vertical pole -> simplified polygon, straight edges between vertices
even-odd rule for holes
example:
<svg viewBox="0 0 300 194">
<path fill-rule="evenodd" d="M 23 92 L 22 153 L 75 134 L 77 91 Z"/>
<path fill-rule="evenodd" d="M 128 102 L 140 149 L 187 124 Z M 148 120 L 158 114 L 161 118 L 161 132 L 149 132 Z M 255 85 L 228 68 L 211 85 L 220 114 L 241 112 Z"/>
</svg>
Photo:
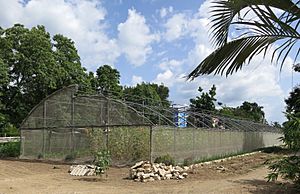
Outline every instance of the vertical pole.
<svg viewBox="0 0 300 194">
<path fill-rule="evenodd" d="M 107 113 L 106 111 L 107 117 L 105 130 L 106 140 L 106 149 L 109 150 L 109 119 L 110 119 L 109 115 L 110 111 L 109 108 L 110 110 L 109 99 L 107 99 Z"/>
<path fill-rule="evenodd" d="M 75 103 L 74 105 L 75 98 L 74 94 L 72 94 L 71 101 L 71 126 L 72 124 L 71 131 L 71 153 L 73 154 L 75 150 L 75 140 L 74 125 L 74 117 L 75 107 Z"/>
<path fill-rule="evenodd" d="M 173 150 L 175 161 L 176 159 L 175 155 L 176 153 L 176 127 L 173 127 L 174 131 L 173 129 Z"/>
<path fill-rule="evenodd" d="M 150 129 L 150 161 L 152 164 L 153 160 L 153 152 L 152 154 L 153 150 L 153 128 L 151 124 Z"/>
<path fill-rule="evenodd" d="M 193 145 L 192 143 L 193 149 L 192 147 L 193 151 L 193 156 L 192 157 L 194 161 L 195 157 L 195 127 L 193 127 L 193 131 L 191 132 L 193 132 L 192 136 L 193 134 L 193 140 L 192 138 Z"/>
<path fill-rule="evenodd" d="M 25 143 L 25 135 L 23 138 L 22 135 L 23 137 L 22 133 L 22 129 L 20 129 L 20 144 L 22 148 L 21 158 L 23 155 L 24 157 L 25 147 L 24 149 Z"/>
<path fill-rule="evenodd" d="M 44 101 L 43 106 L 43 146 L 42 150 L 43 154 L 43 158 L 45 157 L 46 141 L 46 124 L 47 126 L 46 119 L 46 101 Z"/>
<path fill-rule="evenodd" d="M 142 103 L 143 107 L 143 125 L 145 123 L 145 119 L 144 121 L 145 115 L 145 101 L 143 99 Z"/>
</svg>

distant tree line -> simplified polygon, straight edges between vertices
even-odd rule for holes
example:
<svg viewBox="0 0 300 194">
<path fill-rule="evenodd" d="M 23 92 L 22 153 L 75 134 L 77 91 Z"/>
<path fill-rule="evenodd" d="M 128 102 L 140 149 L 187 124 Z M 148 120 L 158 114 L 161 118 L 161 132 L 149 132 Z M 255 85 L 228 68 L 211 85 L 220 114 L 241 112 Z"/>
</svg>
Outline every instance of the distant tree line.
<svg viewBox="0 0 300 194">
<path fill-rule="evenodd" d="M 16 128 L 19 127 L 22 121 L 33 107 L 48 95 L 61 88 L 73 84 L 78 84 L 80 88 L 80 92 L 91 94 L 100 93 L 115 98 L 139 102 L 143 99 L 147 99 L 145 103 L 159 103 L 164 106 L 170 106 L 168 99 L 169 93 L 169 89 L 165 86 L 152 83 L 143 83 L 130 87 L 124 87 L 120 85 L 120 73 L 115 69 L 108 65 L 100 66 L 95 72 L 88 72 L 82 65 L 76 48 L 72 40 L 60 34 L 57 34 L 51 37 L 44 27 L 39 25 L 29 29 L 20 24 L 15 24 L 13 27 L 5 29 L 0 27 L 0 136 L 5 133 L 10 134 L 17 132 Z"/>
<path fill-rule="evenodd" d="M 260 123 L 266 122 L 265 119 L 265 114 L 263 110 L 263 107 L 258 105 L 256 102 L 252 102 L 244 101 L 241 106 L 235 107 L 228 107 L 219 102 L 218 103 L 216 97 L 215 99 L 216 93 L 216 87 L 217 86 L 213 85 L 208 92 L 203 92 L 203 89 L 199 86 L 198 90 L 201 94 L 195 98 L 190 99 L 190 107 L 192 111 L 201 112 L 205 111 L 208 113 L 219 114 L 223 116 L 240 119 L 245 119 L 257 122 L 262 122 Z M 216 109 L 216 103 L 222 107 L 220 108 Z"/>
<path fill-rule="evenodd" d="M 60 34 L 57 34 L 51 37 L 44 27 L 39 25 L 29 29 L 20 24 L 15 24 L 13 27 L 4 29 L 0 27 L 0 135 L 14 133 L 31 109 L 48 95 L 61 88 L 73 84 L 78 84 L 81 92 L 88 94 L 102 94 L 116 99 L 128 101 L 147 106 L 160 107 L 157 111 L 162 112 L 164 108 L 168 108 L 172 105 L 168 99 L 169 95 L 169 88 L 162 84 L 148 83 L 143 82 L 133 86 L 122 86 L 120 83 L 120 72 L 108 65 L 102 65 L 95 72 L 89 72 L 83 67 L 77 50 L 72 40 Z M 245 102 L 240 106 L 235 108 L 223 106 L 217 111 L 215 105 L 216 88 L 214 85 L 208 93 L 204 92 L 200 86 L 198 90 L 201 94 L 195 98 L 190 100 L 190 108 L 196 111 L 211 111 L 233 117 L 240 117 L 249 119 L 258 122 L 262 122 L 264 118 L 264 113 L 261 106 L 256 103 Z M 298 102 L 295 98 L 299 98 L 299 88 L 293 91 L 287 101 L 289 111 L 299 111 Z"/>
</svg>

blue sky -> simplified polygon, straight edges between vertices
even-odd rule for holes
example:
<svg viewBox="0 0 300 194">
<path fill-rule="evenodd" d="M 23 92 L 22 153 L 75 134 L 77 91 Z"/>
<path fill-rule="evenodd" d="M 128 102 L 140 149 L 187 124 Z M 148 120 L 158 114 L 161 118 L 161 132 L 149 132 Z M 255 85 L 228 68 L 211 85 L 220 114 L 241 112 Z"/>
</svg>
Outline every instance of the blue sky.
<svg viewBox="0 0 300 194">
<path fill-rule="evenodd" d="M 59 33 L 69 37 L 74 41 L 81 57 L 83 65 L 90 71 L 95 71 L 100 65 L 109 64 L 121 71 L 121 85 L 134 85 L 143 81 L 148 82 L 162 83 L 170 88 L 170 99 L 175 103 L 187 104 L 190 98 L 195 97 L 199 86 L 207 90 L 215 83 L 217 90 L 217 100 L 228 106 L 238 106 L 244 101 L 258 102 L 265 109 L 267 121 L 284 121 L 283 111 L 285 106 L 284 101 L 293 86 L 300 82 L 299 74 L 295 74 L 292 84 L 292 68 L 293 60 L 289 57 L 280 73 L 278 65 L 270 64 L 271 51 L 264 61 L 262 56 L 257 56 L 252 62 L 237 73 L 227 78 L 219 76 L 202 76 L 189 83 L 183 77 L 189 72 L 214 49 L 210 44 L 208 35 L 209 23 L 209 17 L 208 10 L 210 1 L 180 0 L 96 0 L 89 1 L 79 0 L 34 0 L 28 1 L 8 0 L 0 0 L 0 26 L 5 28 L 10 27 L 15 23 L 21 23 L 28 27 L 32 27 L 40 24 L 45 25 L 47 30 L 53 35 Z"/>
</svg>

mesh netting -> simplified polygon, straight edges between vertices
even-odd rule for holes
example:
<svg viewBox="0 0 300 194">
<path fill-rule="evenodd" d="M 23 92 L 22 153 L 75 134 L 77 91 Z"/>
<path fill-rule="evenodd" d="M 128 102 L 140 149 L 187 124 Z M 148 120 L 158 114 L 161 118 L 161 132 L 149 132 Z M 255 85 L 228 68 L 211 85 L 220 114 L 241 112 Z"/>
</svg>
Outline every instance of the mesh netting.
<svg viewBox="0 0 300 194">
<path fill-rule="evenodd" d="M 150 129 L 146 119 L 137 113 L 131 108 L 121 102 L 101 96 L 76 96 L 76 86 L 70 86 L 54 93 L 45 99 L 35 107 L 21 125 L 21 158 L 40 158 L 52 160 L 92 160 L 93 155 L 97 150 L 106 149 L 110 150 L 115 163 L 139 160 L 140 159 L 149 159 L 150 150 L 149 145 Z"/>
<path fill-rule="evenodd" d="M 136 161 L 152 159 L 168 154 L 172 156 L 178 163 L 187 160 L 197 160 L 236 153 L 247 152 L 259 148 L 281 144 L 278 139 L 282 134 L 265 124 L 261 124 L 243 120 L 232 119 L 205 113 L 195 113 L 187 111 L 179 117 L 174 108 L 148 107 L 143 104 L 129 103 L 111 99 L 100 95 L 94 96 L 77 95 L 77 86 L 71 86 L 60 90 L 47 97 L 35 107 L 21 125 L 21 158 L 39 158 L 51 160 L 92 161 L 94 153 L 103 149 L 109 149 L 114 164 L 130 164 Z M 179 118 L 185 122 L 184 127 L 179 127 Z"/>
<path fill-rule="evenodd" d="M 238 153 L 248 152 L 258 148 L 281 145 L 278 139 L 282 134 L 272 132 L 242 131 L 209 130 L 205 129 L 197 128 L 154 127 L 152 133 L 152 158 L 154 159 L 160 156 L 169 154 L 178 162 L 182 162 L 185 160 L 200 160 L 213 157 L 222 156 Z"/>
</svg>

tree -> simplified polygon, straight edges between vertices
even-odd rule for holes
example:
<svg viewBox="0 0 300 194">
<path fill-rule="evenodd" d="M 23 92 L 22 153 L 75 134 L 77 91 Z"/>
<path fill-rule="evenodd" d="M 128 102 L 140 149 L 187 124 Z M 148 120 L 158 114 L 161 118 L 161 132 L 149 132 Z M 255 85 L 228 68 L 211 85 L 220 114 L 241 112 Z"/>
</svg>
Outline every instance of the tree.
<svg viewBox="0 0 300 194">
<path fill-rule="evenodd" d="M 272 163 L 269 167 L 271 171 L 268 176 L 269 181 L 272 180 L 276 180 L 280 174 L 284 179 L 288 179 L 291 180 L 297 184 L 299 187 L 300 185 L 300 159 L 299 155 L 295 154 L 296 155 L 290 155 Z M 284 135 L 282 139 L 285 144 L 286 145 L 292 150 L 296 153 L 300 151 L 300 118 L 296 117 L 291 114 L 287 114 L 288 121 L 284 123 L 283 131 Z"/>
<path fill-rule="evenodd" d="M 264 122 L 264 117 L 265 115 L 263 109 L 262 111 L 263 107 L 261 106 L 257 106 L 259 105 L 255 102 L 253 103 L 245 101 L 241 106 L 237 107 L 238 113 L 241 117 L 247 118 L 254 121 L 259 122 Z"/>
<path fill-rule="evenodd" d="M 153 83 L 148 84 L 154 89 L 159 96 L 160 98 L 160 103 L 161 103 L 163 107 L 169 107 L 170 105 L 170 103 L 168 99 L 169 95 L 169 88 L 163 85 L 163 84 L 160 85 Z"/>
<path fill-rule="evenodd" d="M 7 86 L 8 82 L 8 69 L 7 65 L 3 62 L 1 58 L 0 59 L 0 130 L 2 133 L 4 129 L 6 124 L 7 124 L 6 118 L 4 112 L 4 104 L 2 103 L 3 99 L 3 88 L 5 88 Z"/>
<path fill-rule="evenodd" d="M 65 86 L 77 83 L 79 85 L 81 90 L 88 91 L 92 90 L 91 89 L 91 85 L 89 82 L 88 76 L 86 72 L 86 69 L 81 66 L 80 58 L 79 56 L 76 48 L 73 41 L 69 38 L 65 37 L 60 34 L 56 34 L 58 35 L 54 35 L 53 39 L 54 43 L 53 42 L 54 51 L 54 55 L 56 62 L 59 67 L 59 77 L 57 81 L 57 87 L 60 88 L 63 86 Z"/>
<path fill-rule="evenodd" d="M 134 108 L 143 114 L 148 118 L 155 124 L 163 124 L 161 123 L 160 122 L 160 116 L 157 114 L 160 113 L 165 116 L 167 114 L 164 109 L 170 107 L 170 102 L 168 101 L 169 91 L 168 87 L 167 87 L 163 85 L 159 85 L 152 83 L 146 83 L 144 82 L 131 87 L 125 87 L 123 91 L 123 96 L 124 100 L 129 101 Z M 172 114 L 171 117 L 173 116 Z"/>
<path fill-rule="evenodd" d="M 298 86 L 294 88 L 292 92 L 291 90 L 289 97 L 285 100 L 286 105 L 287 103 L 286 112 L 294 115 L 298 115 L 300 118 L 300 86 Z"/>
<path fill-rule="evenodd" d="M 198 96 L 194 99 L 190 99 L 190 105 L 191 109 L 195 110 L 196 111 L 215 111 L 215 107 L 216 97 L 215 99 L 216 93 L 216 88 L 214 84 L 209 91 L 207 94 L 207 92 L 203 92 L 203 90 L 200 86 L 198 89 L 198 90 L 201 94 L 201 96 Z"/>
<path fill-rule="evenodd" d="M 56 63 L 53 55 L 51 41 L 49 33 L 46 32 L 43 26 L 34 27 L 30 30 L 21 25 L 17 24 L 10 28 L 6 29 L 1 32 L 0 40 L 1 44 L 0 50 L 0 57 L 9 68 L 9 84 L 4 88 L 5 96 L 3 97 L 5 102 L 6 112 L 9 116 L 11 121 L 15 124 L 20 124 L 22 120 L 32 107 L 48 94 L 54 91 L 56 87 L 56 80 L 59 74 L 59 69 Z"/>
<path fill-rule="evenodd" d="M 226 115 L 226 116 L 235 118 L 244 119 L 250 120 L 256 122 L 265 122 L 264 115 L 265 117 L 265 114 L 263 110 L 262 111 L 263 107 L 258 105 L 256 102 L 253 102 L 253 103 L 245 101 L 245 102 L 242 103 L 242 105 L 235 108 L 233 107 L 222 107 L 219 111 L 222 115 Z"/>
<path fill-rule="evenodd" d="M 164 89 L 160 89 L 163 91 L 159 91 L 159 86 L 156 84 L 146 83 L 144 82 L 131 87 L 125 87 L 124 90 L 124 99 L 128 101 L 146 105 L 151 106 L 159 106 L 162 104 L 162 100 L 166 101 L 167 100 L 167 96 L 169 96 L 169 90 L 166 86 L 161 86 L 166 88 Z"/>
<path fill-rule="evenodd" d="M 298 28 L 300 20 L 300 9 L 299 7 L 300 1 L 284 0 L 218 0 L 213 3 L 211 12 L 212 26 L 211 24 L 212 40 L 217 49 L 204 59 L 188 76 L 190 80 L 200 75 L 207 74 L 226 74 L 226 76 L 242 68 L 245 63 L 250 61 L 256 55 L 262 52 L 266 53 L 273 46 L 274 49 L 272 57 L 272 61 L 281 61 L 281 68 L 284 63 L 288 55 L 292 56 L 296 62 L 298 55 L 297 44 L 300 38 Z M 236 36 L 229 39 L 229 30 L 236 29 Z M 294 47 L 297 51 L 292 53 Z M 277 9 L 276 13 L 274 8 Z"/>
<path fill-rule="evenodd" d="M 270 125 L 276 128 L 281 129 L 282 127 L 282 125 L 278 122 L 276 121 L 274 122 Z"/>
<path fill-rule="evenodd" d="M 107 65 L 103 65 L 98 68 L 96 72 L 96 77 L 94 83 L 96 91 L 97 91 L 105 95 L 108 95 L 120 98 L 121 96 L 122 87 L 120 85 L 120 74 L 118 70 L 111 67 L 112 66 Z"/>
<path fill-rule="evenodd" d="M 44 26 L 39 26 L 28 29 L 22 25 L 17 24 L 10 28 L 0 30 L 0 58 L 4 67 L 8 67 L 8 83 L 1 86 L 1 92 L 6 95 L 2 95 L 1 100 L 4 105 L 2 111 L 11 123 L 18 126 L 31 109 L 45 97 L 61 87 L 74 83 L 82 85 L 88 85 L 88 77 L 85 72 L 80 63 L 80 59 L 75 48 L 73 41 L 61 35 L 54 35 L 53 42 L 50 35 L 46 30 Z"/>
<path fill-rule="evenodd" d="M 285 103 L 287 104 L 286 111 L 288 114 L 297 115 L 299 118 L 300 116 L 300 85 L 299 85 L 295 87 L 294 87 L 293 91 L 291 91 L 289 96 L 286 100 L 285 98 Z M 298 64 L 294 66 L 294 71 L 296 72 L 300 72 L 300 65 Z"/>
</svg>

